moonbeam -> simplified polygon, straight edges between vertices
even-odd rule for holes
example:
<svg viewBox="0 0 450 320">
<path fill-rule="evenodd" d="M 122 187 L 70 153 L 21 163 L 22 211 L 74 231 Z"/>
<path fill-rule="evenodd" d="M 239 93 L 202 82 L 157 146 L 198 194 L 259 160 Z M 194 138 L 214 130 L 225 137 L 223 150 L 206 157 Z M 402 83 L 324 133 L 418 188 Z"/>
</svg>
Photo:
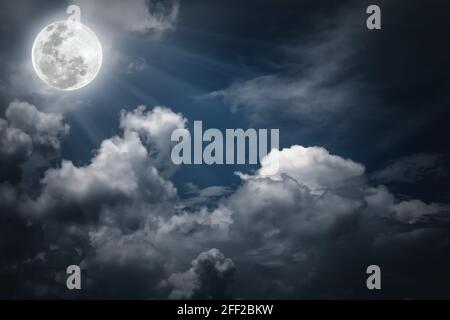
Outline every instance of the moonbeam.
<svg viewBox="0 0 450 320">
<path fill-rule="evenodd" d="M 172 162 L 177 165 L 186 164 L 246 164 L 248 158 L 248 164 L 256 164 L 262 160 L 271 150 L 279 148 L 279 129 L 270 129 L 270 150 L 268 147 L 268 129 L 248 129 L 245 131 L 242 129 L 225 129 L 225 149 L 224 146 L 224 138 L 222 133 L 219 129 L 211 128 L 203 132 L 203 126 L 202 121 L 194 121 L 194 128 L 193 139 L 189 130 L 183 128 L 174 130 L 171 135 L 171 142 L 178 142 L 172 149 L 171 156 Z M 270 165 L 274 170 L 278 170 L 278 161 L 273 161 L 278 157 L 272 156 Z M 209 143 L 203 148 L 205 142 Z"/>
</svg>

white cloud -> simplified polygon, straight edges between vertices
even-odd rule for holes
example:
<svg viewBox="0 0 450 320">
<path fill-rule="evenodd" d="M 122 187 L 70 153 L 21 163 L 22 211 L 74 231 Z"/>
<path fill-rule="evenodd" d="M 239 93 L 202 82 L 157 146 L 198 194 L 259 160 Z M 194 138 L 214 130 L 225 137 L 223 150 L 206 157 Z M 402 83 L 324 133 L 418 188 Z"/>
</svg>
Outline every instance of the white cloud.
<svg viewBox="0 0 450 320">
<path fill-rule="evenodd" d="M 186 235 L 196 233 L 204 234 L 207 231 L 212 230 L 215 236 L 219 236 L 218 232 L 221 232 L 226 235 L 233 222 L 231 210 L 224 206 L 220 206 L 212 210 L 207 210 L 204 206 L 195 212 L 185 212 L 181 214 L 171 216 L 169 219 L 165 220 L 161 218 L 159 221 L 158 230 L 157 232 L 162 235 L 173 233 L 178 233 Z"/>
<path fill-rule="evenodd" d="M 348 180 L 363 176 L 365 170 L 364 166 L 349 159 L 345 159 L 335 155 L 331 155 L 326 149 L 319 147 L 306 147 L 295 145 L 280 151 L 275 149 L 262 159 L 260 168 L 257 173 L 256 177 L 272 177 L 272 179 L 279 179 L 281 174 L 286 174 L 300 183 L 315 191 L 322 189 L 326 189 L 338 187 L 342 184 L 348 184 Z M 278 175 L 272 176 L 271 164 L 275 161 L 279 161 L 279 167 Z"/>
<path fill-rule="evenodd" d="M 45 175 L 42 181 L 44 185 L 52 189 L 51 194 L 66 194 L 69 198 L 86 199 L 93 195 L 100 193 L 107 195 L 124 195 L 130 197 L 135 194 L 146 193 L 150 195 L 156 191 L 152 188 L 158 186 L 167 191 L 167 194 L 174 194 L 174 190 L 171 184 L 163 180 L 158 173 L 149 160 L 147 151 L 136 134 L 130 134 L 123 138 L 116 137 L 103 141 L 98 153 L 88 166 L 82 167 L 77 167 L 70 161 L 63 161 L 61 168 L 48 170 Z M 153 197 L 160 196 L 158 191 Z"/>
<path fill-rule="evenodd" d="M 242 237 L 254 240 L 262 246 L 278 243 L 288 251 L 300 241 L 317 239 L 339 233 L 346 230 L 341 230 L 343 220 L 352 227 L 352 220 L 356 221 L 364 203 L 361 199 L 342 196 L 329 191 L 322 194 L 314 194 L 306 187 L 299 184 L 293 178 L 285 177 L 278 181 L 267 178 L 252 178 L 246 181 L 226 202 L 233 213 L 234 226 L 241 229 L 240 233 Z"/>
<path fill-rule="evenodd" d="M 17 128 L 28 134 L 31 138 L 34 145 L 52 149 L 55 150 L 59 150 L 60 148 L 61 139 L 69 132 L 69 126 L 63 122 L 63 118 L 61 114 L 40 112 L 35 106 L 25 102 L 19 101 L 15 101 L 10 104 L 6 110 L 5 115 L 11 127 Z"/>
<path fill-rule="evenodd" d="M 160 173 L 158 155 L 166 153 L 171 130 L 185 126 L 186 118 L 166 108 L 157 107 L 149 111 L 141 106 L 130 112 L 122 112 L 120 121 L 123 134 L 104 140 L 88 164 L 76 165 L 70 161 L 63 161 L 60 167 L 48 169 L 44 174 L 39 190 L 22 194 L 21 189 L 5 184 L 0 185 L 0 207 L 7 217 L 15 217 L 36 226 L 32 231 L 45 233 L 45 241 L 36 243 L 25 258 L 32 264 L 42 263 L 41 259 L 32 259 L 39 254 L 64 264 L 64 259 L 54 257 L 64 252 L 74 252 L 91 276 L 87 284 L 90 294 L 106 288 L 114 295 L 127 298 L 129 294 L 147 298 L 222 298 L 232 295 L 236 297 L 298 297 L 314 285 L 320 284 L 320 277 L 339 275 L 347 258 L 352 260 L 356 252 L 366 259 L 365 251 L 376 250 L 383 239 L 396 239 L 400 232 L 419 238 L 424 234 L 405 233 L 419 224 L 426 225 L 428 216 L 440 217 L 449 211 L 446 206 L 413 199 L 400 201 L 385 187 L 371 187 L 364 178 L 364 166 L 329 152 L 325 148 L 294 146 L 278 151 L 281 172 L 275 176 L 266 175 L 267 162 L 273 154 L 269 154 L 254 174 L 245 176 L 240 186 L 233 190 L 218 186 L 201 189 L 191 184 L 189 194 L 195 198 L 192 202 L 179 200 L 174 184 Z M 46 214 L 45 219 L 30 219 L 31 214 Z M 246 281 L 247 287 L 231 286 L 234 278 L 237 284 Z M 395 250 L 402 250 L 404 242 L 399 242 Z M 358 267 L 362 261 L 353 261 Z"/>
<path fill-rule="evenodd" d="M 365 191 L 366 194 L 365 199 L 368 204 L 367 211 L 372 214 L 384 217 L 390 217 L 407 224 L 412 224 L 421 222 L 428 217 L 437 216 L 440 214 L 448 214 L 450 211 L 450 206 L 437 203 L 430 203 L 428 204 L 418 199 L 405 200 L 401 201 L 395 198 L 395 197 L 385 186 L 381 186 L 374 188 L 367 188 Z"/>
<path fill-rule="evenodd" d="M 185 272 L 172 274 L 167 281 L 172 288 L 169 298 L 174 299 L 205 298 L 224 298 L 226 295 L 226 291 L 235 270 L 235 266 L 232 260 L 227 258 L 217 249 L 211 249 L 201 253 L 191 263 L 191 268 Z"/>
<path fill-rule="evenodd" d="M 170 155 L 173 144 L 170 139 L 172 133 L 175 129 L 184 128 L 187 121 L 180 113 L 175 113 L 165 107 L 156 106 L 151 111 L 147 111 L 145 106 L 141 105 L 131 112 L 126 112 L 122 111 L 120 121 L 120 126 L 124 131 L 125 136 L 131 133 L 136 132 L 140 135 L 147 145 L 157 167 L 164 174 L 170 175 L 175 169 L 175 167 L 170 159 Z"/>
<path fill-rule="evenodd" d="M 28 102 L 14 101 L 7 108 L 5 114 L 5 119 L 0 118 L 0 177 L 9 180 L 14 180 L 20 177 L 24 164 L 28 164 L 29 171 L 32 171 L 33 166 L 32 159 L 43 164 L 48 160 L 59 154 L 62 140 L 69 130 L 69 126 L 64 121 L 60 114 L 42 112 Z"/>
<path fill-rule="evenodd" d="M 3 158 L 7 158 L 15 160 L 13 161 L 21 162 L 27 158 L 31 154 L 32 150 L 32 141 L 30 136 L 18 128 L 10 127 L 5 119 L 0 119 L 0 153 Z"/>
<path fill-rule="evenodd" d="M 122 112 L 122 126 L 124 133 L 122 137 L 117 136 L 103 141 L 94 158 L 85 166 L 76 166 L 71 161 L 63 160 L 60 168 L 52 168 L 46 171 L 41 182 L 44 188 L 43 192 L 37 200 L 31 203 L 40 212 L 49 211 L 53 206 L 62 204 L 71 205 L 76 204 L 89 207 L 96 202 L 115 203 L 124 199 L 140 199 L 145 202 L 165 201 L 176 196 L 176 190 L 171 182 L 161 176 L 139 135 L 138 130 L 159 146 L 167 128 L 163 128 L 155 131 L 153 127 L 145 127 L 157 124 L 154 120 L 161 120 L 158 125 L 168 124 L 160 119 L 178 119 L 177 115 L 166 109 L 157 108 L 145 114 L 145 107 L 140 107 L 131 113 Z"/>
<path fill-rule="evenodd" d="M 89 234 L 90 244 L 94 247 L 96 254 L 94 257 L 96 263 L 105 264 L 114 264 L 122 266 L 133 264 L 137 264 L 142 265 L 154 263 L 155 264 L 160 263 L 161 256 L 157 249 L 153 247 L 151 237 L 146 235 L 145 230 L 141 230 L 133 233 L 125 234 L 118 228 L 113 228 L 105 226 L 94 231 L 90 231 Z"/>
</svg>

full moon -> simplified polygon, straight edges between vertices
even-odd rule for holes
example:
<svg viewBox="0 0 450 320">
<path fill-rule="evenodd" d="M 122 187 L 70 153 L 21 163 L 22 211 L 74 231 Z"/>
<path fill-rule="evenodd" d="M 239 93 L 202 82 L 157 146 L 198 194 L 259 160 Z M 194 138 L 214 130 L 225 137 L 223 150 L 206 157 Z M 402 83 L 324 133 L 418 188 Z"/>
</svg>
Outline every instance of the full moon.
<svg viewBox="0 0 450 320">
<path fill-rule="evenodd" d="M 37 36 L 33 44 L 32 51 L 32 60 L 33 66 L 39 78 L 52 87 L 62 90 L 74 90 L 79 89 L 87 85 L 95 78 L 99 71 L 102 64 L 103 57 L 101 44 L 93 31 L 86 26 L 79 22 L 70 20 L 64 21 L 57 21 L 45 27 Z"/>
</svg>

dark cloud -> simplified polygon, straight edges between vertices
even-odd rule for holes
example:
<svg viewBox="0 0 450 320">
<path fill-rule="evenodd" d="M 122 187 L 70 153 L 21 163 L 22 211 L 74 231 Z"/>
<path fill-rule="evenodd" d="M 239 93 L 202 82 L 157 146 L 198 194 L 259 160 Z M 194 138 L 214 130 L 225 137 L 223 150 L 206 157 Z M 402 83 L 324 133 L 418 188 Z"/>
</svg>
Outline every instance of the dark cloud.
<svg viewBox="0 0 450 320">
<path fill-rule="evenodd" d="M 325 126 L 329 129 L 340 129 L 334 124 L 345 120 L 344 114 L 358 110 L 360 100 L 366 99 L 365 111 L 372 106 L 366 104 L 368 100 L 367 83 L 359 82 L 362 72 L 355 63 L 355 58 L 360 52 L 362 44 L 356 41 L 364 30 L 361 26 L 361 6 L 356 8 L 336 10 L 333 15 L 322 17 L 319 24 L 312 30 L 310 35 L 299 34 L 297 42 L 291 40 L 291 45 L 283 47 L 278 54 L 282 57 L 282 63 L 273 63 L 276 67 L 272 73 L 266 74 L 250 79 L 243 79 L 235 80 L 228 88 L 212 92 L 210 97 L 222 97 L 227 105 L 231 106 L 235 111 L 243 108 L 252 121 L 258 123 L 273 124 L 312 126 Z"/>
<path fill-rule="evenodd" d="M 42 152 L 48 151 L 52 152 L 60 150 L 60 141 L 69 131 L 69 125 L 64 123 L 63 122 L 63 118 L 61 114 L 40 112 L 36 107 L 26 102 L 13 101 L 6 110 L 5 115 L 11 127 L 17 128 L 30 135 L 34 148 L 40 148 Z"/>
<path fill-rule="evenodd" d="M 261 53 L 269 62 L 244 76 L 238 75 L 225 86 L 212 92 L 209 96 L 221 98 L 225 105 L 248 119 L 254 124 L 284 128 L 285 136 L 299 138 L 307 145 L 321 145 L 340 150 L 371 166 L 386 155 L 395 158 L 414 153 L 447 152 L 445 137 L 449 134 L 447 125 L 449 94 L 443 87 L 450 72 L 446 58 L 449 54 L 450 47 L 443 39 L 450 37 L 450 30 L 445 18 L 435 18 L 450 10 L 448 3 L 434 0 L 432 6 L 419 1 L 380 1 L 383 22 L 381 31 L 370 31 L 365 28 L 366 9 L 370 2 L 355 1 L 343 4 L 337 8 L 327 4 L 327 11 L 312 7 L 305 15 L 306 26 L 290 27 L 289 40 Z M 290 146 L 296 139 L 285 138 Z M 280 40 L 273 34 L 275 45 Z"/>
<path fill-rule="evenodd" d="M 167 126 L 184 127 L 185 119 L 169 109 L 157 107 L 149 111 L 140 106 L 133 111 L 121 113 L 122 134 L 103 141 L 88 165 L 80 166 L 64 160 L 59 167 L 47 169 L 40 181 L 38 192 L 3 183 L 0 192 L 5 232 L 9 240 L 22 236 L 9 249 L 4 242 L 6 255 L 0 266 L 9 283 L 2 291 L 2 297 L 104 297 L 167 298 L 342 297 L 358 297 L 362 289 L 354 280 L 349 279 L 347 293 L 336 287 L 321 288 L 324 277 L 347 278 L 348 268 L 353 268 L 360 278 L 371 256 L 380 263 L 389 263 L 390 251 L 377 250 L 391 242 L 396 243 L 389 248 L 400 253 L 409 247 L 408 237 L 441 242 L 434 254 L 439 255 L 448 242 L 441 230 L 445 228 L 449 209 L 448 204 L 426 203 L 418 199 L 400 200 L 385 187 L 374 187 L 367 184 L 363 165 L 330 153 L 324 148 L 294 146 L 270 153 L 254 174 L 240 174 L 243 183 L 234 191 L 217 188 L 195 189 L 196 205 L 188 206 L 179 197 L 171 181 L 159 174 L 159 156 L 164 154 L 164 146 L 159 151 L 160 140 L 167 136 Z M 68 293 L 64 288 L 65 267 L 72 263 L 80 264 L 85 275 L 85 291 Z M 384 285 L 389 288 L 386 294 L 401 297 L 408 296 L 415 285 L 387 279 Z M 270 160 L 276 153 L 280 162 L 278 175 L 268 175 Z M 410 273 L 401 274 L 404 264 L 398 263 L 389 272 L 409 278 Z M 427 295 L 441 287 L 423 285 L 420 294 Z M 433 272 L 433 264 L 424 263 L 423 272 Z M 341 261 L 340 254 L 347 256 L 347 264 Z M 215 205 L 210 202 L 211 196 L 217 200 Z M 250 283 L 245 288 L 239 283 Z"/>
<path fill-rule="evenodd" d="M 227 258 L 217 249 L 212 249 L 201 253 L 191 263 L 191 268 L 185 272 L 172 274 L 167 281 L 172 288 L 169 298 L 176 299 L 187 299 L 191 298 L 198 299 L 222 299 L 228 297 L 227 290 L 231 283 L 235 268 L 233 261 Z"/>
<path fill-rule="evenodd" d="M 15 101 L 10 103 L 5 112 L 5 119 L 0 118 L 0 161 L 1 165 L 0 176 L 3 180 L 17 180 L 22 170 L 21 167 L 33 154 L 37 155 L 41 155 L 46 158 L 51 158 L 59 155 L 61 144 L 61 140 L 69 131 L 69 126 L 63 120 L 60 114 L 40 112 L 35 106 L 25 102 Z"/>
<path fill-rule="evenodd" d="M 421 154 L 416 154 L 400 158 L 389 162 L 389 163 L 386 167 L 372 173 L 371 178 L 384 183 L 395 182 L 402 182 L 411 183 L 418 182 L 427 178 L 436 178 L 448 176 L 448 172 L 446 163 L 448 162 L 447 157 L 441 154 L 431 154 L 423 153 Z"/>
</svg>

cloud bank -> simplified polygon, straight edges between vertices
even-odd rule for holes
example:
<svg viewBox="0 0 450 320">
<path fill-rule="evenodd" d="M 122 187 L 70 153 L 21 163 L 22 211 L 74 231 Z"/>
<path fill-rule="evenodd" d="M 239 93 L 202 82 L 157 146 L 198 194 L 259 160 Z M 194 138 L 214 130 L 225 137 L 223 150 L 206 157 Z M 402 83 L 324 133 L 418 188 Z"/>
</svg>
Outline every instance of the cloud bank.
<svg viewBox="0 0 450 320">
<path fill-rule="evenodd" d="M 367 264 L 376 263 L 395 276 L 384 279 L 384 297 L 415 297 L 432 295 L 437 288 L 445 288 L 436 278 L 450 263 L 446 257 L 450 240 L 447 232 L 449 208 L 447 204 L 427 203 L 419 199 L 400 199 L 386 187 L 368 184 L 363 164 L 332 154 L 322 147 L 293 146 L 269 153 L 261 164 L 261 168 L 252 174 L 241 174 L 242 183 L 232 190 L 209 188 L 191 193 L 192 199 L 182 199 L 171 180 L 176 168 L 167 169 L 168 149 L 164 143 L 171 129 L 185 127 L 187 119 L 167 108 L 139 106 L 132 111 L 120 113 L 121 133 L 103 141 L 88 164 L 78 165 L 65 159 L 54 167 L 47 168 L 31 188 L 20 182 L 2 182 L 0 186 L 2 232 L 9 240 L 0 244 L 4 257 L 0 263 L 0 273 L 5 281 L 0 291 L 1 297 L 116 298 L 293 298 L 372 297 L 363 285 Z M 34 143 L 59 148 L 66 126 L 59 116 L 40 112 L 24 102 L 13 104 L 2 123 L 2 139 L 17 140 L 17 155 L 28 156 Z M 76 263 L 82 266 L 85 290 L 74 292 L 65 290 L 65 266 Z M 270 177 L 264 172 L 274 152 L 279 153 L 280 173 Z M 19 122 L 14 115 L 18 110 L 30 113 Z M 408 256 L 407 262 L 392 258 L 401 253 Z M 433 261 L 438 257 L 442 260 L 438 270 Z M 420 268 L 409 267 L 420 261 Z M 420 281 L 413 281 L 419 274 L 423 275 Z"/>
</svg>

